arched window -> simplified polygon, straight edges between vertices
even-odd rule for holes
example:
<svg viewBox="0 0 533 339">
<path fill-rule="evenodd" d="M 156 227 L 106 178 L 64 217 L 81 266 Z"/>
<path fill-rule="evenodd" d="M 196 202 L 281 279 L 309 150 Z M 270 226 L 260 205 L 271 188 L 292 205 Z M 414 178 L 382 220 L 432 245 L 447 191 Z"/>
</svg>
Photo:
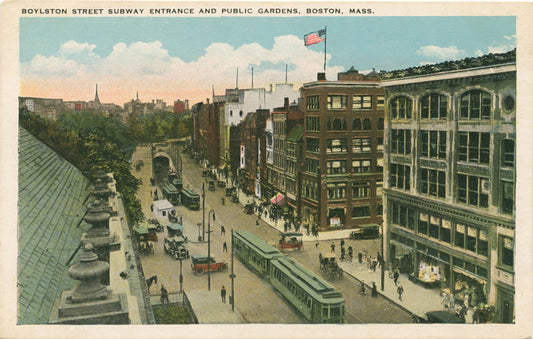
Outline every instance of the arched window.
<svg viewBox="0 0 533 339">
<path fill-rule="evenodd" d="M 373 129 L 371 127 L 371 120 L 369 118 L 365 118 L 363 121 L 363 130 L 369 130 Z"/>
<path fill-rule="evenodd" d="M 448 106 L 447 105 L 448 101 L 446 96 L 435 93 L 432 93 L 421 98 L 421 119 L 446 119 Z"/>
<path fill-rule="evenodd" d="M 491 115 L 492 101 L 491 95 L 489 93 L 479 90 L 472 90 L 465 93 L 461 96 L 460 109 L 460 119 L 472 119 L 476 120 L 481 119 L 490 119 Z"/>
<path fill-rule="evenodd" d="M 353 126 L 352 129 L 355 130 L 361 130 L 362 128 L 361 119 L 359 118 L 354 118 L 353 122 Z"/>
<path fill-rule="evenodd" d="M 391 119 L 411 119 L 412 115 L 412 101 L 409 97 L 401 96 L 393 99 L 390 104 Z"/>
</svg>

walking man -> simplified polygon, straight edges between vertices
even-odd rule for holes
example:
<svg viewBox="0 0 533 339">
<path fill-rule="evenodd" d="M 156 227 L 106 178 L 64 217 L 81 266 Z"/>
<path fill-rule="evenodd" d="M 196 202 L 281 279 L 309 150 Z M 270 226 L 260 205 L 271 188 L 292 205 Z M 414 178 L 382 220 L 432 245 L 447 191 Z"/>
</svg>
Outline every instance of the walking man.
<svg viewBox="0 0 533 339">
<path fill-rule="evenodd" d="M 169 303 L 168 292 L 166 288 L 162 285 L 161 286 L 161 293 L 160 300 L 161 304 L 168 303 Z"/>
<path fill-rule="evenodd" d="M 360 252 L 358 252 L 358 260 L 361 265 L 362 262 L 362 253 Z"/>
<path fill-rule="evenodd" d="M 221 298 L 223 303 L 227 302 L 226 301 L 226 290 L 224 286 L 222 286 L 221 293 Z"/>
<path fill-rule="evenodd" d="M 404 291 L 403 287 L 401 284 L 397 287 L 397 291 L 399 298 L 399 300 L 402 301 L 402 295 Z"/>
<path fill-rule="evenodd" d="M 331 244 L 331 253 L 334 253 L 335 251 L 335 245 L 333 241 Z"/>
<path fill-rule="evenodd" d="M 373 297 L 377 297 L 378 296 L 377 287 L 376 283 L 374 281 L 372 284 L 371 296 Z"/>
<path fill-rule="evenodd" d="M 223 247 L 223 252 L 228 252 L 227 246 L 227 242 L 225 241 L 224 240 Z"/>
<path fill-rule="evenodd" d="M 225 236 L 225 228 L 222 224 L 221 227 L 221 235 Z"/>
<path fill-rule="evenodd" d="M 395 286 L 397 286 L 397 282 L 399 277 L 399 274 L 397 270 L 394 271 L 393 279 L 394 277 L 394 282 Z"/>
</svg>

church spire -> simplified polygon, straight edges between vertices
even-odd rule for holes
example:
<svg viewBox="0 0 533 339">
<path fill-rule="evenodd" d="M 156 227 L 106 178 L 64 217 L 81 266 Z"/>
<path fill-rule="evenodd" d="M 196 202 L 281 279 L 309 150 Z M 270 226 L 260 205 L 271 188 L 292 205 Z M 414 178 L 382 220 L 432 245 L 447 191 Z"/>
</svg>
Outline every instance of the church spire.
<svg viewBox="0 0 533 339">
<path fill-rule="evenodd" d="M 94 98 L 95 103 L 100 104 L 100 101 L 98 95 L 98 86 L 96 83 L 96 86 L 95 99 Z"/>
</svg>

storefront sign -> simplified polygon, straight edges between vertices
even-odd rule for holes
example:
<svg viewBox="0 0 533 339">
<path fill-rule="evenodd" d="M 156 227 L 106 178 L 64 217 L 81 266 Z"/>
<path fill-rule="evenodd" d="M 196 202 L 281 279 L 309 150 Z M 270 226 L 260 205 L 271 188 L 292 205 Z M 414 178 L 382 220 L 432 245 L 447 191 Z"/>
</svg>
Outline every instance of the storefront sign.
<svg viewBox="0 0 533 339">
<path fill-rule="evenodd" d="M 341 222 L 340 218 L 330 218 L 330 225 L 333 226 L 340 226 Z"/>
</svg>

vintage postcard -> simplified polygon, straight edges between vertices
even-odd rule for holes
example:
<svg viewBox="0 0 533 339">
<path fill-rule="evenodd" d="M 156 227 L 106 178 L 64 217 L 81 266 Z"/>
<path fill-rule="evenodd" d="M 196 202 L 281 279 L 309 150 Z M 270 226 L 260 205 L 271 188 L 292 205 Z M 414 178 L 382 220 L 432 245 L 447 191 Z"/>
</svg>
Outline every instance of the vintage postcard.
<svg viewBox="0 0 533 339">
<path fill-rule="evenodd" d="M 0 336 L 8 338 L 49 337 L 324 338 L 523 338 L 532 336 L 532 226 L 531 56 L 531 4 L 526 2 L 279 2 L 3 1 L 1 15 L 1 135 L 2 297 Z"/>
</svg>

